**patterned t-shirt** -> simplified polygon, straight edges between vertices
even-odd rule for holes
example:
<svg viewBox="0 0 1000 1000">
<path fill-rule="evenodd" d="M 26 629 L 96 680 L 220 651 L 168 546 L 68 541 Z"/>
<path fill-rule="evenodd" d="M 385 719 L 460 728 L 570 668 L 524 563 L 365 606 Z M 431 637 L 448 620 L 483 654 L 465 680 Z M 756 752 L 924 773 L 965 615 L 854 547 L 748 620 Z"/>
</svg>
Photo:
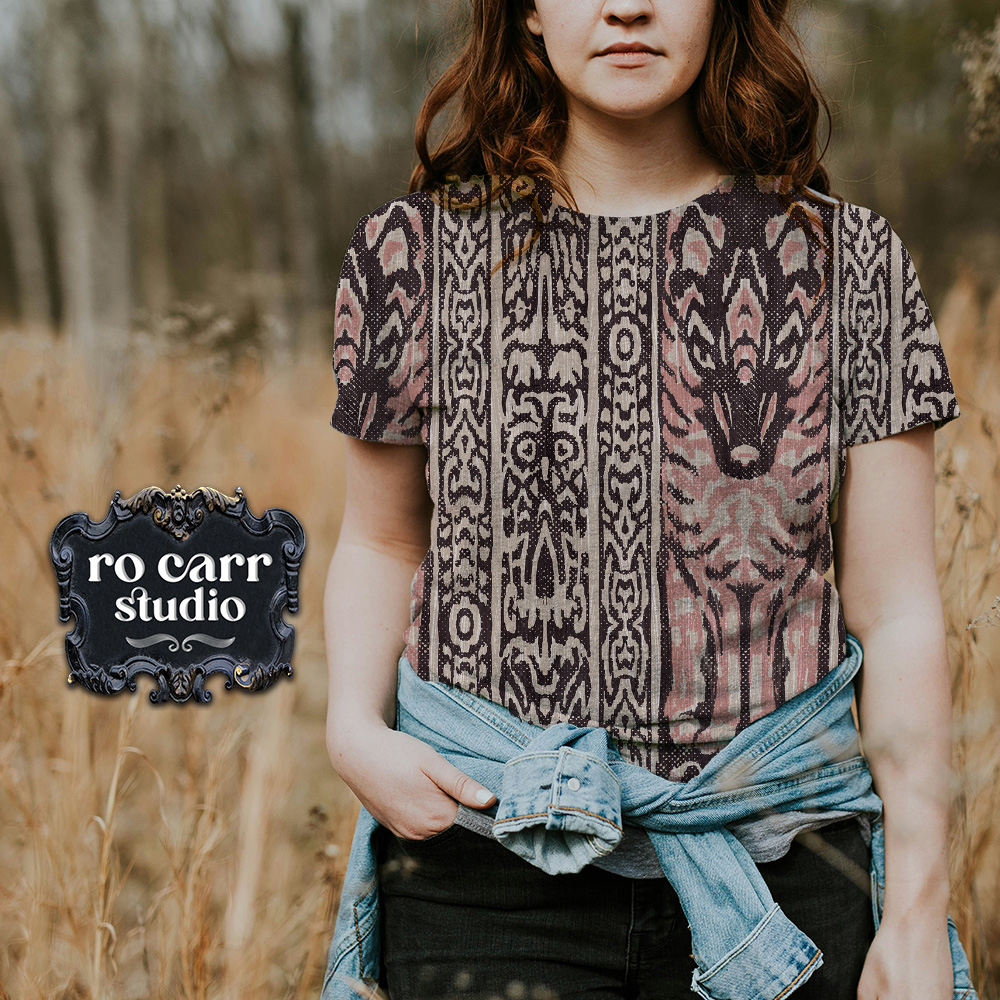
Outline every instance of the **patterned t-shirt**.
<svg viewBox="0 0 1000 1000">
<path fill-rule="evenodd" d="M 426 447 L 426 482 L 433 502 L 432 543 L 411 584 L 411 617 L 403 651 L 419 676 L 474 692 L 537 724 L 602 725 L 627 759 L 672 780 L 687 780 L 743 728 L 819 680 L 848 654 L 838 592 L 829 580 L 837 493 L 846 470 L 846 449 L 932 421 L 938 428 L 960 414 L 939 336 L 907 250 L 885 219 L 866 207 L 792 190 L 792 212 L 779 199 L 780 178 L 736 172 L 688 203 L 654 214 L 623 218 L 581 213 L 553 201 L 549 183 L 472 208 L 422 191 L 392 199 L 361 219 L 348 246 L 337 293 L 333 366 L 339 388 L 331 426 L 360 439 Z M 491 190 L 491 178 L 479 176 L 455 189 L 462 195 Z"/>
</svg>

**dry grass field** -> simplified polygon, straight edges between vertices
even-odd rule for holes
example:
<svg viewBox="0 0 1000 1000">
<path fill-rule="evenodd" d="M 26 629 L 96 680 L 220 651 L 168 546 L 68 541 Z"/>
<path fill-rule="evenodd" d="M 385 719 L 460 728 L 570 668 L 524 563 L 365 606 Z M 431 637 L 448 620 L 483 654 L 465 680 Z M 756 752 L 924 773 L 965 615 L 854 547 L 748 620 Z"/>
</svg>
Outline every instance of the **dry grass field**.
<svg viewBox="0 0 1000 1000">
<path fill-rule="evenodd" d="M 290 1000 L 318 996 L 339 888 L 357 804 L 329 766 L 324 743 L 326 691 L 321 595 L 342 509 L 341 443 L 328 423 L 336 392 L 325 347 L 281 370 L 270 370 L 251 349 L 229 364 L 208 353 L 159 346 L 154 336 L 137 345 L 128 391 L 118 405 L 94 397 L 88 365 L 50 333 L 6 330 L 0 334 L 0 495 L 3 568 L 0 593 L 0 1000 L 217 1000 Z M 67 686 L 64 637 L 47 541 L 60 517 L 77 510 L 100 521 L 116 488 L 126 496 L 150 484 L 170 489 L 179 482 L 187 491 L 208 484 L 230 494 L 241 485 L 254 514 L 276 505 L 294 512 L 307 531 L 298 614 L 286 618 L 296 627 L 295 673 L 261 696 L 225 691 L 216 677 L 212 705 L 150 705 L 146 678 L 136 694 L 102 699 Z M 955 782 L 952 913 L 960 929 L 983 1000 L 1000 999 L 1000 536 L 1000 294 L 983 303 L 970 276 L 954 285 L 937 316 L 964 416 L 937 435 L 939 576 L 949 621 L 955 707 Z"/>
</svg>

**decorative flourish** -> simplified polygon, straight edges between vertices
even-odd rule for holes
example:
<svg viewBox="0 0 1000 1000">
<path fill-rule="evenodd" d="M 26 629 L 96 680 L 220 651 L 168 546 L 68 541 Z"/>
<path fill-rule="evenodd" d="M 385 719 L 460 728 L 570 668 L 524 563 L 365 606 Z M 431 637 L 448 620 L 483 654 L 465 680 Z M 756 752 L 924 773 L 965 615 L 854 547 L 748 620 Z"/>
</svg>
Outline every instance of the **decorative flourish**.
<svg viewBox="0 0 1000 1000">
<path fill-rule="evenodd" d="M 242 488 L 237 486 L 236 497 L 231 497 L 214 488 L 206 486 L 199 487 L 189 494 L 178 484 L 169 494 L 157 487 L 147 487 L 126 500 L 120 501 L 121 505 L 133 513 L 152 514 L 152 520 L 159 527 L 183 541 L 188 539 L 190 533 L 203 522 L 206 512 L 237 507 L 245 502 Z M 115 500 L 119 501 L 121 491 L 116 491 Z"/>
<path fill-rule="evenodd" d="M 169 651 L 175 651 L 179 649 L 180 645 L 177 639 L 172 635 L 165 633 L 159 633 L 142 639 L 138 639 L 130 637 L 126 637 L 126 641 L 132 646 L 136 648 L 145 648 L 163 642 L 167 642 Z"/>
<path fill-rule="evenodd" d="M 233 636 L 226 639 L 221 639 L 202 633 L 196 633 L 186 637 L 181 644 L 183 650 L 190 651 L 193 647 L 193 642 L 199 642 L 217 648 L 225 648 L 231 645 L 235 641 Z"/>
<path fill-rule="evenodd" d="M 144 648 L 165 641 L 171 644 L 167 647 L 173 652 L 180 648 L 189 652 L 193 647 L 192 643 L 196 641 L 218 648 L 225 648 L 229 646 L 235 641 L 235 637 L 221 639 L 201 633 L 196 633 L 188 636 L 179 642 L 175 637 L 165 633 L 159 633 L 144 639 L 138 639 L 126 636 L 126 641 L 135 648 Z"/>
</svg>

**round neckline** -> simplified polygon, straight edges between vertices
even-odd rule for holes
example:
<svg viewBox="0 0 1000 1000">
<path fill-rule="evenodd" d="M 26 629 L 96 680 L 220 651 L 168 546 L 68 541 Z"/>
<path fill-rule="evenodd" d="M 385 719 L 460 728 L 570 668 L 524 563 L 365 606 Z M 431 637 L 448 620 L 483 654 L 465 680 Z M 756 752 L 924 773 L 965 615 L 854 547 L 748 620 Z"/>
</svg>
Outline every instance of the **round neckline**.
<svg viewBox="0 0 1000 1000">
<path fill-rule="evenodd" d="M 638 222 L 682 213 L 691 207 L 697 205 L 711 196 L 731 191 L 739 178 L 744 175 L 740 172 L 733 172 L 725 175 L 710 189 L 683 203 L 661 210 L 638 215 L 613 215 L 583 212 L 550 200 L 550 209 L 554 212 L 560 212 L 570 217 L 581 221 L 618 222 Z"/>
</svg>

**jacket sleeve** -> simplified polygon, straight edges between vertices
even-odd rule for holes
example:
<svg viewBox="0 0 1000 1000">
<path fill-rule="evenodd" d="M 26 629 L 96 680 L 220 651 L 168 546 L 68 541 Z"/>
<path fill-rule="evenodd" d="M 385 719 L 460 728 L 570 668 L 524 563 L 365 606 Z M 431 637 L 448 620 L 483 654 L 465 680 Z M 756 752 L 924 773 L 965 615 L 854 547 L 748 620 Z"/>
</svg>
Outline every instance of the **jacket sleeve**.
<svg viewBox="0 0 1000 1000">
<path fill-rule="evenodd" d="M 333 368 L 338 392 L 330 423 L 339 432 L 364 440 L 400 444 L 421 444 L 422 398 L 417 382 L 426 377 L 426 323 L 428 299 L 424 277 L 425 241 L 420 211 L 403 199 L 397 199 L 359 220 L 346 250 L 335 298 Z"/>
<path fill-rule="evenodd" d="M 938 332 L 907 248 L 884 218 L 864 207 L 857 214 L 858 227 L 848 229 L 851 245 L 843 249 L 856 263 L 849 271 L 855 287 L 848 287 L 844 414 L 844 445 L 848 446 L 876 440 L 933 421 L 936 430 L 961 414 Z"/>
</svg>

